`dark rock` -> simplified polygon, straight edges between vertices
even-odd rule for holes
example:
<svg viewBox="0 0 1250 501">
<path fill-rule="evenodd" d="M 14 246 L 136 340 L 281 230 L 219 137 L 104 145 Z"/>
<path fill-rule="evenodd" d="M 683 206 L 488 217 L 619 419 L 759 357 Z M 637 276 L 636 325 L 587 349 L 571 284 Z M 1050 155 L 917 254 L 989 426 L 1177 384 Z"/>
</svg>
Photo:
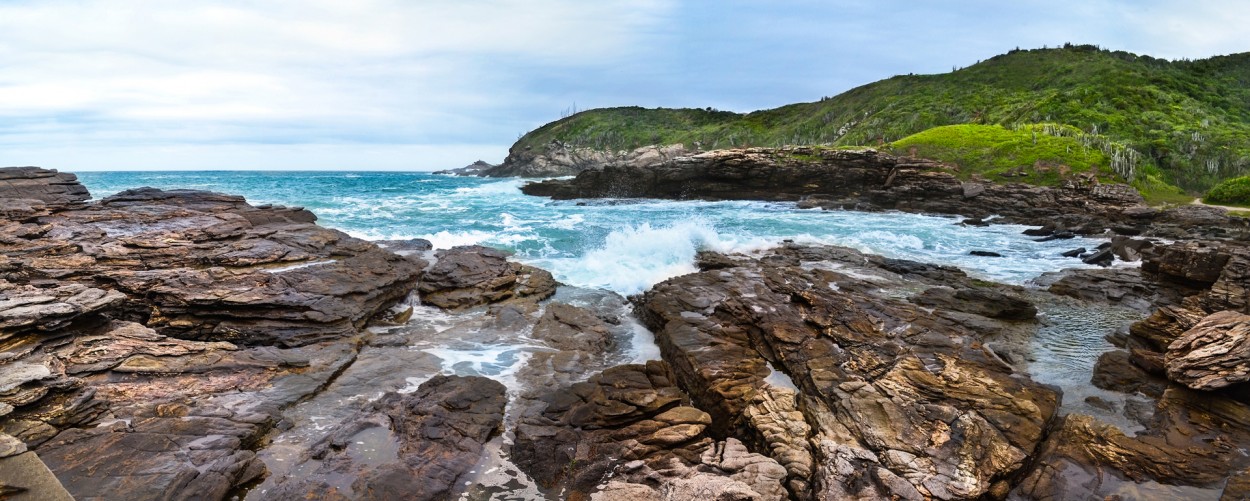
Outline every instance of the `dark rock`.
<svg viewBox="0 0 1250 501">
<path fill-rule="evenodd" d="M 1126 262 L 1133 262 L 1141 260 L 1143 250 L 1153 246 L 1153 242 L 1147 240 L 1135 239 L 1128 237 L 1116 235 L 1112 240 L 1112 244 L 1110 249 L 1115 256 Z"/>
<path fill-rule="evenodd" d="M 1071 239 L 1076 237 L 1076 234 L 1070 231 L 1058 231 L 1039 239 L 1034 240 L 1040 242 L 1046 242 L 1055 240 L 1066 239 Z"/>
<path fill-rule="evenodd" d="M 1166 367 L 1168 378 L 1197 390 L 1210 390 L 1222 388 L 1238 383 L 1250 381 L 1250 316 L 1236 311 L 1223 311 L 1206 317 L 1169 345 L 1166 355 Z"/>
<path fill-rule="evenodd" d="M 37 167 L 0 167 L 0 200 L 34 200 L 50 206 L 67 206 L 79 204 L 91 198 L 87 189 L 78 182 L 75 174 L 58 172 L 54 169 L 44 169 Z"/>
<path fill-rule="evenodd" d="M 962 221 L 960 224 L 967 226 L 985 227 L 991 224 L 980 218 L 970 218 Z"/>
<path fill-rule="evenodd" d="M 560 199 L 622 197 L 776 200 L 807 200 L 804 207 L 851 208 L 862 210 L 897 210 L 926 213 L 962 214 L 973 219 L 999 214 L 1003 222 L 1037 224 L 1069 220 L 1097 233 L 1123 216 L 1121 211 L 1141 204 L 1141 198 L 1132 188 L 1122 185 L 1092 185 L 1070 182 L 1058 189 L 1015 184 L 961 182 L 946 164 L 928 160 L 899 157 L 871 150 L 852 151 L 795 147 L 778 149 L 756 148 L 711 151 L 649 163 L 606 161 L 594 162 L 572 180 L 549 180 L 524 186 L 523 193 Z"/>
<path fill-rule="evenodd" d="M 434 174 L 465 176 L 479 176 L 497 166 L 481 160 L 478 160 L 471 164 L 460 168 L 435 171 Z"/>
<path fill-rule="evenodd" d="M 751 453 L 734 437 L 717 444 L 705 432 L 712 419 L 707 413 L 683 404 L 685 396 L 673 385 L 667 365 L 659 361 L 640 365 L 617 366 L 594 375 L 586 381 L 554 390 L 541 397 L 542 404 L 521 418 L 512 455 L 517 464 L 543 486 L 562 492 L 571 499 L 587 494 L 607 478 L 614 478 L 605 495 L 612 499 L 625 489 L 647 498 L 657 494 L 649 484 L 671 494 L 703 492 L 707 495 L 735 492 L 744 499 L 781 500 L 787 496 L 781 482 L 787 470 L 769 458 Z"/>
<path fill-rule="evenodd" d="M 460 246 L 436 253 L 437 262 L 426 271 L 419 286 L 422 301 L 446 309 L 457 309 L 488 304 L 514 299 L 541 300 L 553 294 L 557 284 L 547 271 L 521 264 L 508 262 L 506 252 L 480 246 Z"/>
<path fill-rule="evenodd" d="M 1091 395 L 1085 398 L 1084 402 L 1095 408 L 1110 412 L 1115 412 L 1116 410 L 1115 404 L 1100 397 Z"/>
<path fill-rule="evenodd" d="M 1139 393 L 1158 398 L 1168 388 L 1168 381 L 1164 378 L 1155 376 L 1131 362 L 1129 352 L 1124 350 L 1114 350 L 1102 354 L 1095 365 L 1091 383 L 1098 388 L 1126 393 Z"/>
<path fill-rule="evenodd" d="M 911 298 L 912 302 L 920 305 L 970 313 L 992 318 L 1011 320 L 1027 320 L 1035 318 L 1038 309 L 1027 301 L 985 288 L 967 288 L 955 289 L 947 287 L 935 287 L 926 290 L 920 294 Z"/>
<path fill-rule="evenodd" d="M 1082 257 L 1082 262 L 1086 264 L 1096 265 L 1106 267 L 1111 265 L 1115 256 L 1112 250 L 1108 249 L 1103 249 L 1086 256 Z"/>
<path fill-rule="evenodd" d="M 1075 249 L 1061 253 L 1061 256 L 1066 257 L 1077 257 L 1087 252 L 1086 248 L 1082 247 Z"/>
<path fill-rule="evenodd" d="M 316 469 L 280 483 L 266 496 L 272 499 L 404 499 L 423 500 L 446 499 L 461 477 L 477 463 L 483 451 L 483 444 L 500 431 L 506 400 L 506 387 L 488 378 L 439 375 L 422 384 L 414 394 L 388 393 L 334 429 L 312 449 L 310 456 L 303 459 Z M 367 440 L 372 450 L 356 444 Z"/>
<path fill-rule="evenodd" d="M 968 253 L 971 255 L 985 257 L 1002 257 L 1002 255 L 998 253 L 990 251 L 973 250 Z"/>
<path fill-rule="evenodd" d="M 1048 236 L 1056 232 L 1058 227 L 1053 223 L 1047 223 L 1039 228 L 1031 228 L 1025 230 L 1021 233 L 1027 236 Z"/>
</svg>

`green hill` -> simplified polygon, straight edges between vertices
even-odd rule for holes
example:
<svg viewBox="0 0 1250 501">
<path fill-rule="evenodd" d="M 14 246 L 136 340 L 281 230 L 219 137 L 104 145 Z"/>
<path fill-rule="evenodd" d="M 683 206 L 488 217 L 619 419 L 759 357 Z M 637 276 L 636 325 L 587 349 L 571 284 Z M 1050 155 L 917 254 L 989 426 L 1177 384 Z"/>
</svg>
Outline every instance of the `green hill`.
<svg viewBox="0 0 1250 501">
<path fill-rule="evenodd" d="M 1041 123 L 1059 124 L 1076 133 L 1126 147 L 1137 166 L 1132 170 L 1135 183 L 1171 183 L 1193 191 L 1202 191 L 1223 179 L 1250 173 L 1250 52 L 1195 61 L 1169 61 L 1088 46 L 1067 46 L 1054 49 L 1016 50 L 947 74 L 898 76 L 853 89 L 835 97 L 744 114 L 701 109 L 648 109 L 633 107 L 590 110 L 553 122 L 522 136 L 512 151 L 559 141 L 571 146 L 610 150 L 630 149 L 647 145 L 680 143 L 705 149 L 752 146 L 815 145 L 887 147 L 904 138 L 938 126 L 961 124 L 1001 125 L 1014 131 Z"/>
</svg>

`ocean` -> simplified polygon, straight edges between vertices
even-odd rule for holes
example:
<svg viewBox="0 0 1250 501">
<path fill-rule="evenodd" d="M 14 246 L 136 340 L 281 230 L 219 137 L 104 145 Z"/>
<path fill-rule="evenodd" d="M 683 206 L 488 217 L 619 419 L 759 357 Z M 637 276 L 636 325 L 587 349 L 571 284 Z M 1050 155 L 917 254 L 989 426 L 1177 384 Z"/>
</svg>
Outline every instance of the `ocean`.
<svg viewBox="0 0 1250 501">
<path fill-rule="evenodd" d="M 696 251 L 748 252 L 774 246 L 786 239 L 798 242 L 839 245 L 889 257 L 958 266 L 977 278 L 1022 285 L 1046 271 L 1087 266 L 1058 254 L 1077 247 L 1094 248 L 1101 240 L 1081 238 L 1040 243 L 1022 234 L 1023 225 L 994 225 L 986 228 L 960 226 L 961 217 L 798 209 L 793 203 L 626 200 L 557 201 L 523 195 L 518 188 L 528 181 L 395 172 L 166 171 L 162 172 L 86 172 L 78 175 L 96 199 L 124 190 L 141 187 L 202 189 L 245 196 L 249 202 L 305 207 L 319 216 L 319 223 L 367 240 L 426 238 L 437 248 L 477 244 L 513 251 L 517 260 L 551 271 L 561 282 L 579 287 L 608 289 L 626 295 L 641 292 L 664 279 L 693 271 Z M 973 249 L 1002 253 L 1001 258 L 968 255 Z"/>
</svg>

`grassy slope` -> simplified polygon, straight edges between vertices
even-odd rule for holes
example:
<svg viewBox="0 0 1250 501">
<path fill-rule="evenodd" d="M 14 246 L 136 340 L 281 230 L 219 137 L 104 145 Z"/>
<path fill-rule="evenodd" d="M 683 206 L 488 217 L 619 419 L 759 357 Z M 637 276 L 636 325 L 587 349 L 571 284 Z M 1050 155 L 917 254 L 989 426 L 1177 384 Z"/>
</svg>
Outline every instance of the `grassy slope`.
<svg viewBox="0 0 1250 501">
<path fill-rule="evenodd" d="M 513 149 L 544 145 L 554 139 L 577 146 L 619 150 L 659 143 L 682 143 L 709 148 L 822 144 L 880 146 L 937 126 L 957 124 L 998 124 L 1011 127 L 1042 122 L 1066 124 L 1126 144 L 1143 155 L 1142 179 L 1153 173 L 1155 183 L 1169 182 L 1193 190 L 1204 190 L 1222 179 L 1250 172 L 1250 52 L 1190 62 L 1173 62 L 1083 46 L 1065 48 L 1014 51 L 948 74 L 898 76 L 854 89 L 835 97 L 746 114 L 690 109 L 615 108 L 586 111 L 539 128 L 520 139 Z"/>
</svg>

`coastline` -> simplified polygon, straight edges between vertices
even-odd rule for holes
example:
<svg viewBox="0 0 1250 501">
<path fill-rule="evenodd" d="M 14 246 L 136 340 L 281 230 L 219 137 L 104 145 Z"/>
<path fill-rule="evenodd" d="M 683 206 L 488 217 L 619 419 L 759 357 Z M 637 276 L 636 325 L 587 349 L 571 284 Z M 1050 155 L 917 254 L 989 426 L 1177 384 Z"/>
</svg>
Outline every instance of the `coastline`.
<svg viewBox="0 0 1250 501">
<path fill-rule="evenodd" d="M 672 278 L 633 298 L 636 320 L 618 294 L 562 289 L 547 271 L 515 263 L 491 248 L 461 247 L 434 252 L 421 242 L 370 243 L 316 225 L 313 213 L 300 208 L 249 205 L 240 197 L 192 191 L 134 190 L 92 202 L 71 175 L 23 170 L 21 187 L 0 193 L 4 223 L 5 364 L 4 411 L 0 430 L 40 456 L 75 496 L 141 497 L 199 492 L 212 499 L 242 493 L 259 498 L 331 493 L 351 499 L 376 490 L 436 500 L 457 492 L 483 454 L 503 441 L 512 451 L 497 453 L 539 493 L 580 492 L 598 499 L 635 499 L 708 489 L 772 499 L 830 496 L 978 498 L 1100 496 L 1135 482 L 1201 487 L 1215 493 L 1247 466 L 1245 456 L 1220 444 L 1250 440 L 1250 414 L 1240 373 L 1194 355 L 1203 341 L 1241 317 L 1209 319 L 1222 311 L 1244 311 L 1250 259 L 1243 242 L 1195 239 L 1212 234 L 1210 216 L 1119 206 L 1098 205 L 1048 234 L 1132 221 L 1143 236 L 1175 236 L 1179 241 L 1137 249 L 1144 267 L 1067 272 L 1044 292 L 977 281 L 956 268 L 867 255 L 845 248 L 788 244 L 753 256 L 700 253 L 695 273 Z M 1037 328 L 1037 298 L 1050 292 L 1153 312 L 1116 341 L 1125 349 L 1095 368 L 1107 390 L 1142 391 L 1157 406 L 1134 437 L 1082 414 L 1059 417 L 1061 393 L 1028 378 L 1026 341 Z M 402 348 L 442 335 L 483 342 L 526 331 L 540 347 L 509 378 L 521 387 L 492 384 L 486 364 L 473 366 L 480 376 L 435 377 L 442 366 Z M 297 428 L 301 403 L 319 403 L 365 391 L 373 377 L 411 390 L 337 406 L 343 421 L 314 436 L 289 458 L 305 466 L 266 478 L 264 459 L 275 437 Z M 617 349 L 633 336 L 636 321 L 653 331 L 663 360 L 621 365 Z M 606 166 L 561 185 L 600 190 L 605 178 L 638 174 Z M 1008 221 L 1054 221 L 1054 207 L 1023 208 Z M 962 207 L 999 200 L 959 186 Z M 903 167 L 891 176 L 899 190 L 923 185 Z M 412 316 L 437 312 L 446 329 L 412 322 Z M 891 209 L 921 211 L 958 205 L 897 203 Z M 1108 479 L 1096 485 L 1081 484 L 1073 468 Z M 385 375 L 397 363 L 420 369 L 413 376 Z M 153 467 L 169 473 L 138 484 L 134 476 Z M 350 445 L 370 436 L 379 445 L 366 454 Z M 1193 441 L 1175 445 L 1162 439 L 1179 429 Z M 773 371 L 785 373 L 795 388 L 769 383 Z M 691 199 L 710 194 L 689 190 L 699 179 L 676 190 Z"/>
</svg>

